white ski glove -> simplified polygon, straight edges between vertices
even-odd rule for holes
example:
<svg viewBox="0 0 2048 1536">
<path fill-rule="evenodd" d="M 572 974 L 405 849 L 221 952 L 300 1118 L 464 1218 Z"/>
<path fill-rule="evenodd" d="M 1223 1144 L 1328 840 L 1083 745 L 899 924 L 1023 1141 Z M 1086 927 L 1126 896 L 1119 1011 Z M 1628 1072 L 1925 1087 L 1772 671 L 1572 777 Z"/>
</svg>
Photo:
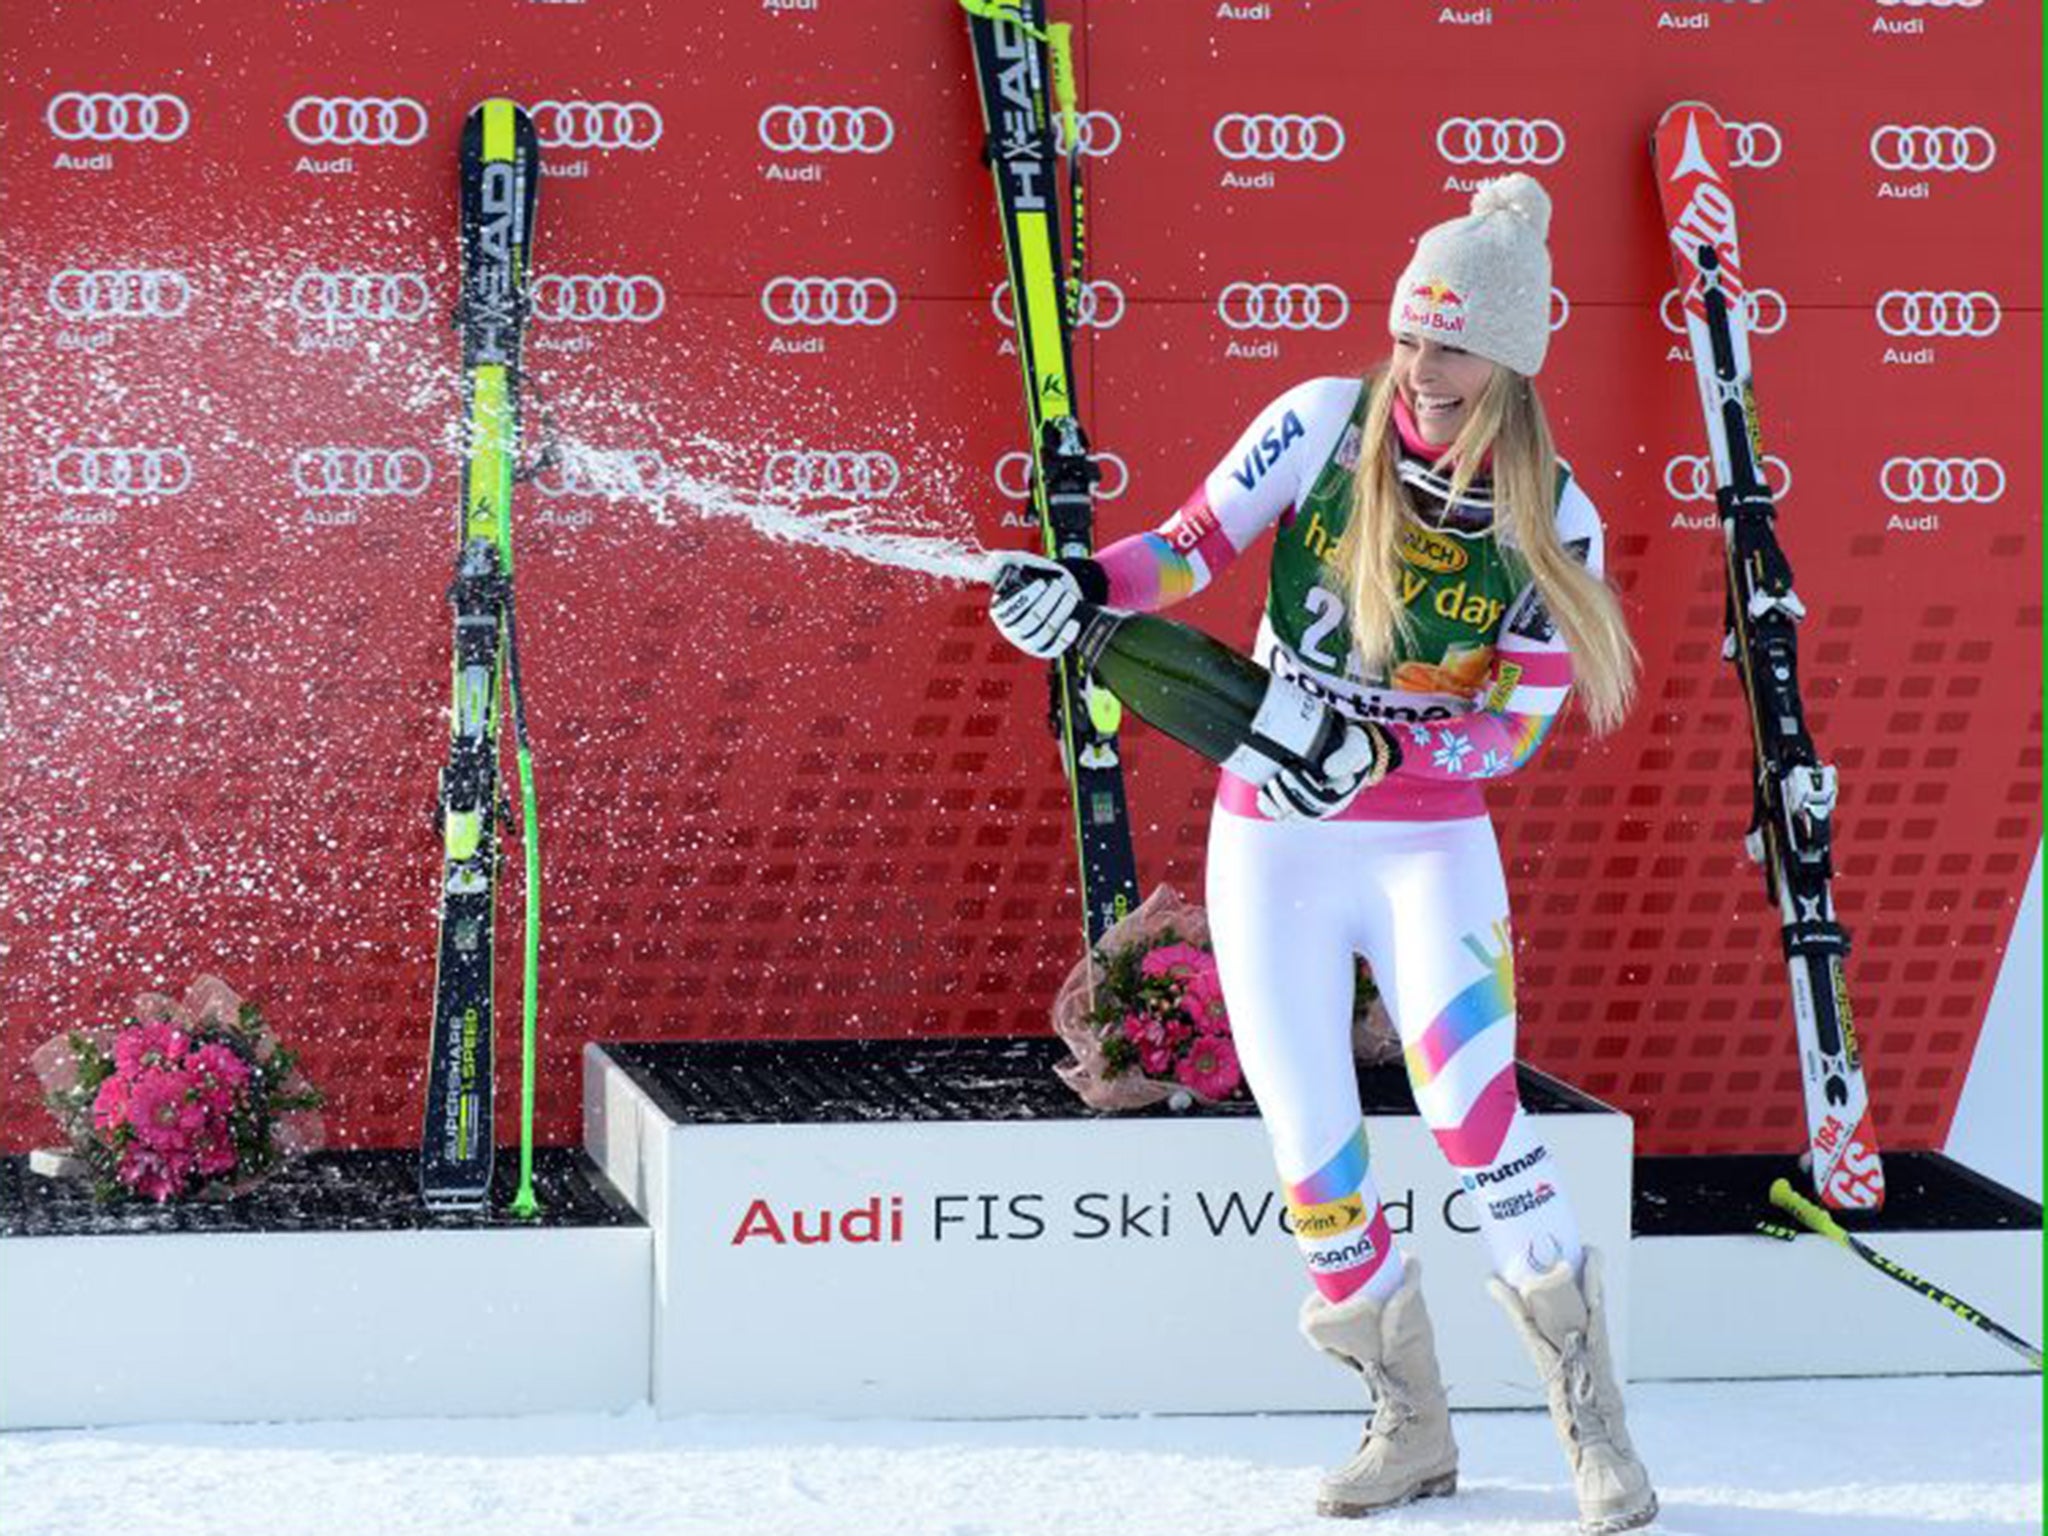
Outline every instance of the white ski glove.
<svg viewBox="0 0 2048 1536">
<path fill-rule="evenodd" d="M 1066 566 L 1046 557 L 1020 551 L 1001 555 L 992 578 L 991 619 L 1003 636 L 1026 654 L 1042 660 L 1053 660 L 1065 652 L 1078 636 L 1080 625 L 1075 613 L 1084 596 L 1080 582 Z"/>
<path fill-rule="evenodd" d="M 1258 788 L 1257 804 L 1262 813 L 1275 820 L 1325 819 L 1340 815 L 1363 790 L 1379 783 L 1400 759 L 1390 734 L 1377 725 L 1346 722 L 1346 728 L 1334 745 L 1312 765 L 1284 767 Z"/>
</svg>

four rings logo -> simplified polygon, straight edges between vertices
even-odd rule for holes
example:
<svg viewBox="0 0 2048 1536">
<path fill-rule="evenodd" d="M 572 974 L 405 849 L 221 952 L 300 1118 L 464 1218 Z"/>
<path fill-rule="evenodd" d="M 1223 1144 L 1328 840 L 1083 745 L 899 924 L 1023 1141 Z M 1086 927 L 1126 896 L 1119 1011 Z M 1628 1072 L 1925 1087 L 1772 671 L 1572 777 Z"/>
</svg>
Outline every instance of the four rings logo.
<svg viewBox="0 0 2048 1536">
<path fill-rule="evenodd" d="M 52 311 L 69 320 L 174 319 L 186 313 L 192 300 L 192 285 L 183 272 L 159 269 L 89 269 L 67 268 L 53 276 L 47 288 L 47 301 Z"/>
<path fill-rule="evenodd" d="M 1877 167 L 1890 172 L 1980 173 L 1989 169 L 1997 156 L 1997 144 L 1989 130 L 1979 126 L 1883 124 L 1872 133 L 1868 150 Z"/>
<path fill-rule="evenodd" d="M 1011 500 L 1024 500 L 1030 496 L 1031 456 L 1022 450 L 1004 454 L 994 466 L 994 481 L 1000 493 Z M 1127 463 L 1116 453 L 1102 452 L 1088 455 L 1102 473 L 1094 494 L 1101 500 L 1118 499 L 1128 487 L 1129 473 Z"/>
<path fill-rule="evenodd" d="M 1763 169 L 1776 165 L 1782 157 L 1784 146 L 1782 136 L 1776 127 L 1766 122 L 1745 123 L 1729 122 L 1724 125 L 1728 142 L 1731 168 L 1746 168 Z"/>
<path fill-rule="evenodd" d="M 539 102 L 531 109 L 537 137 L 543 147 L 588 150 L 620 150 L 643 151 L 651 148 L 662 137 L 663 121 L 656 107 L 643 102 L 546 101 Z"/>
<path fill-rule="evenodd" d="M 293 282 L 289 302 L 294 313 L 305 322 L 330 324 L 355 321 L 413 321 L 425 316 L 430 306 L 430 292 L 425 275 L 416 273 L 388 273 L 311 269 L 300 274 Z"/>
<path fill-rule="evenodd" d="M 885 279 L 868 277 L 777 276 L 764 287 L 761 297 L 762 311 L 773 324 L 784 326 L 808 325 L 879 326 L 890 323 L 899 308 L 895 289 Z"/>
<path fill-rule="evenodd" d="M 1552 287 L 1551 294 L 1550 329 L 1554 332 L 1563 328 L 1570 320 L 1571 308 L 1568 296 L 1560 288 Z"/>
<path fill-rule="evenodd" d="M 1668 460 L 1664 477 L 1667 494 L 1678 501 L 1712 501 L 1715 496 L 1715 479 L 1711 460 L 1703 456 L 1681 455 Z M 1783 499 L 1792 489 L 1792 474 L 1786 462 L 1773 455 L 1766 455 L 1763 467 L 1766 484 L 1775 499 Z"/>
<path fill-rule="evenodd" d="M 173 94 L 153 93 L 71 92 L 58 93 L 46 104 L 45 124 L 54 136 L 66 141 L 137 142 L 172 142 L 182 137 L 190 127 L 191 113 L 183 99 Z"/>
<path fill-rule="evenodd" d="M 1744 291 L 1741 302 L 1741 319 L 1749 334 L 1761 336 L 1774 335 L 1783 328 L 1789 312 L 1787 302 L 1778 290 L 1758 286 Z M 1664 294 L 1660 308 L 1660 317 L 1665 328 L 1675 334 L 1684 335 L 1687 330 L 1681 290 L 1671 289 Z"/>
<path fill-rule="evenodd" d="M 1350 301 L 1342 289 L 1330 283 L 1238 282 L 1227 285 L 1217 299 L 1217 313 L 1225 325 L 1234 330 L 1308 330 L 1331 331 L 1341 327 L 1350 317 Z"/>
<path fill-rule="evenodd" d="M 304 144 L 381 147 L 413 145 L 425 138 L 429 127 L 426 107 L 411 98 L 307 97 L 297 99 L 286 112 L 286 123 L 293 136 Z"/>
<path fill-rule="evenodd" d="M 1986 291 L 1930 290 L 1891 290 L 1881 294 L 1875 309 L 1877 323 L 1885 334 L 1896 337 L 1986 337 L 1998 330 L 2003 314 L 1998 298 Z"/>
<path fill-rule="evenodd" d="M 765 464 L 760 487 L 764 494 L 793 500 L 816 497 L 858 501 L 878 501 L 891 495 L 899 488 L 902 476 L 899 462 L 888 452 L 841 450 L 792 450 L 773 453 Z"/>
<path fill-rule="evenodd" d="M 1114 328 L 1123 319 L 1127 306 L 1127 299 L 1122 289 L 1110 279 L 1087 281 L 1081 288 L 1074 323 L 1078 327 L 1092 327 L 1103 330 Z M 1006 329 L 1015 326 L 1010 284 L 1006 280 L 998 284 L 991 297 L 991 308 L 996 318 Z"/>
<path fill-rule="evenodd" d="M 1886 498 L 1895 503 L 1989 503 L 1998 500 L 2006 489 L 2006 475 L 2002 465 L 1993 459 L 1977 457 L 1892 457 L 1885 462 L 1880 472 L 1880 486 Z"/>
<path fill-rule="evenodd" d="M 1347 139 L 1342 125 L 1329 115 L 1265 114 L 1232 113 L 1217 119 L 1212 130 L 1212 141 L 1219 154 L 1232 161 L 1330 162 L 1342 153 Z"/>
<path fill-rule="evenodd" d="M 1876 0 L 1881 7 L 1904 6 L 1914 8 L 1928 7 L 1939 8 L 1975 9 L 1982 5 L 1983 0 Z"/>
<path fill-rule="evenodd" d="M 49 482 L 59 494 L 67 496 L 168 496 L 182 492 L 191 484 L 192 470 L 188 455 L 182 447 L 126 445 L 89 447 L 75 446 L 60 449 L 48 463 Z"/>
<path fill-rule="evenodd" d="M 540 493 L 547 497 L 596 496 L 611 499 L 660 496 L 668 487 L 674 473 L 660 452 L 652 448 L 586 449 L 573 451 L 543 465 L 536 473 L 533 484 Z"/>
<path fill-rule="evenodd" d="M 335 497 L 420 496 L 430 488 L 433 468 L 425 454 L 416 449 L 324 445 L 302 449 L 292 458 L 291 475 L 296 493 L 307 498 Z"/>
<path fill-rule="evenodd" d="M 1119 120 L 1106 111 L 1096 110 L 1077 113 L 1080 152 L 1084 157 L 1099 158 L 1113 154 L 1121 145 L 1123 133 Z M 1055 114 L 1053 121 L 1055 142 L 1058 152 L 1063 155 L 1069 152 L 1065 114 Z"/>
<path fill-rule="evenodd" d="M 1452 117 L 1440 123 L 1435 144 L 1442 158 L 1454 164 L 1552 165 L 1566 153 L 1566 135 L 1560 123 L 1550 119 Z"/>
<path fill-rule="evenodd" d="M 773 153 L 786 154 L 852 153 L 877 154 L 889 148 L 895 137 L 895 125 L 889 114 L 880 107 L 776 104 L 763 111 L 756 125 L 762 144 Z"/>
<path fill-rule="evenodd" d="M 533 292 L 534 312 L 544 322 L 649 324 L 665 311 L 666 291 L 658 279 L 649 275 L 591 274 L 547 274 L 536 281 Z"/>
</svg>

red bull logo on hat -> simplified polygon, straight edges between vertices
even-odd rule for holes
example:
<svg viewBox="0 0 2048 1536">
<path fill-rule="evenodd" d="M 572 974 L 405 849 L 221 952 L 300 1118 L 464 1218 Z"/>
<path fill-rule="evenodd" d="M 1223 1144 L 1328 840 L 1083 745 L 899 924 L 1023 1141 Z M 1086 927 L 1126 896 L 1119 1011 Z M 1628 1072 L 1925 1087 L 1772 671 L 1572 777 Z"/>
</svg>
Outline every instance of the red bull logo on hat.
<svg viewBox="0 0 2048 1536">
<path fill-rule="evenodd" d="M 1465 300 L 1462 295 L 1441 279 L 1431 279 L 1413 286 L 1403 298 L 1399 324 L 1404 329 L 1412 329 L 1434 336 L 1460 336 L 1466 328 Z"/>
</svg>

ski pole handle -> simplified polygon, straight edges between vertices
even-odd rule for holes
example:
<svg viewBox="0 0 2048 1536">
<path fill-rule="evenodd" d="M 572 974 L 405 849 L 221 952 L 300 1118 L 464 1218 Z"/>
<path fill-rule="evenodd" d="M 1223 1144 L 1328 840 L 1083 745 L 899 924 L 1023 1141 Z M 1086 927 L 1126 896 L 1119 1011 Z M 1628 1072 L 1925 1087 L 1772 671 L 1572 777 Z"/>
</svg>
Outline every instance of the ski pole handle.
<svg viewBox="0 0 2048 1536">
<path fill-rule="evenodd" d="M 1786 1178 L 1780 1177 L 1773 1181 L 1768 1194 L 1771 1203 L 1796 1218 L 1812 1231 L 1843 1246 L 1849 1246 L 1849 1236 L 1825 1209 L 1801 1195 Z"/>
</svg>

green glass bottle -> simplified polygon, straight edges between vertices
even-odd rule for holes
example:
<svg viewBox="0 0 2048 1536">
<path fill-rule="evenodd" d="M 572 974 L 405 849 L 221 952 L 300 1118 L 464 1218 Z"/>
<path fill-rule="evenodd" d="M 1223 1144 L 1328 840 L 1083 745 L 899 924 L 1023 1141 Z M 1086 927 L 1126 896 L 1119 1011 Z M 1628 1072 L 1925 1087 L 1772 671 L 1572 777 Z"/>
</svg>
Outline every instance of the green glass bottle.
<svg viewBox="0 0 2048 1536">
<path fill-rule="evenodd" d="M 1261 784 L 1285 766 L 1316 768 L 1344 736 L 1347 721 L 1335 710 L 1286 679 L 1276 679 L 1264 666 L 1201 632 L 1174 621 L 1083 602 L 1076 611 L 1082 627 L 1073 652 L 1094 678 L 1148 724 L 1250 783 Z"/>
</svg>

